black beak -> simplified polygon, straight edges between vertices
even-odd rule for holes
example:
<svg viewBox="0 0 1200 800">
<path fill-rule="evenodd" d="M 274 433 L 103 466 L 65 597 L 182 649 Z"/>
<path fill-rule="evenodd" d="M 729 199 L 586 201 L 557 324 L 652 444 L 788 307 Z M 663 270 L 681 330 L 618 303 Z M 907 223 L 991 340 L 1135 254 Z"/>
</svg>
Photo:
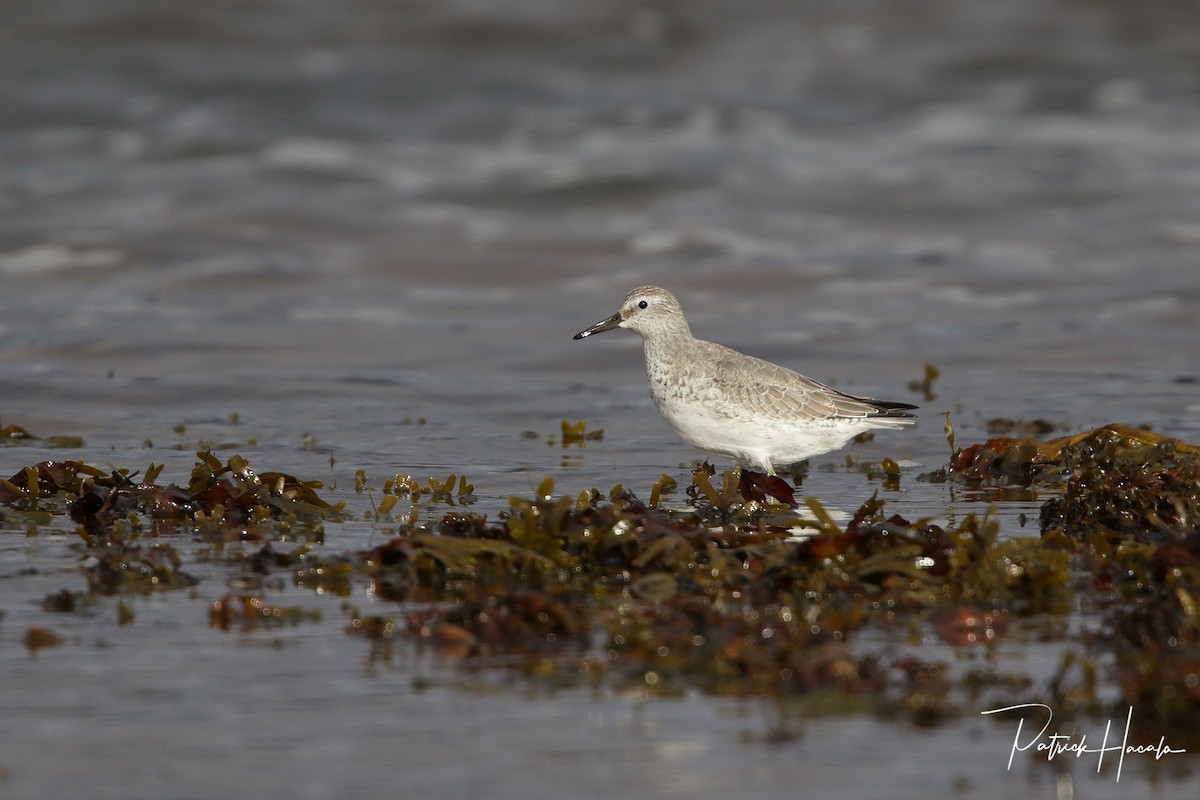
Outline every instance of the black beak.
<svg viewBox="0 0 1200 800">
<path fill-rule="evenodd" d="M 606 319 L 575 335 L 573 339 L 578 340 L 594 334 L 599 333 L 617 328 L 622 321 L 621 314 L 617 313 Z"/>
</svg>

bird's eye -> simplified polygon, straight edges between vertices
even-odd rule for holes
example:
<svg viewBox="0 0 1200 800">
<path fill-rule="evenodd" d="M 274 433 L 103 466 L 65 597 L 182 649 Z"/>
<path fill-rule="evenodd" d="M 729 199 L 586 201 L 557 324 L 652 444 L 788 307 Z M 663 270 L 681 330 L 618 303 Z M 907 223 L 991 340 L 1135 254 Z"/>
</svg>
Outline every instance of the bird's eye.
<svg viewBox="0 0 1200 800">
<path fill-rule="evenodd" d="M 643 300 L 638 303 L 638 307 L 641 309 L 646 309 L 648 306 L 648 302 L 645 300 Z"/>
</svg>

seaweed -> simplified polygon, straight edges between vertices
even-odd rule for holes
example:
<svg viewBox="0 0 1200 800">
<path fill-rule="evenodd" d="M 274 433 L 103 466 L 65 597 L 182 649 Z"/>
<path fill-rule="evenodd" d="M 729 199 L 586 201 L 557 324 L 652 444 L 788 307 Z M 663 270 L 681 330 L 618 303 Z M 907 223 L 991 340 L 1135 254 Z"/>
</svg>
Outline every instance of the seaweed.
<svg viewBox="0 0 1200 800">
<path fill-rule="evenodd" d="M 38 626 L 31 626 L 26 631 L 22 640 L 25 647 L 33 654 L 42 649 L 60 646 L 64 644 L 66 640 L 62 636 L 50 629 Z"/>
<path fill-rule="evenodd" d="M 36 436 L 21 426 L 17 425 L 0 425 L 0 446 L 20 446 L 37 444 L 45 447 L 62 449 L 81 448 L 86 444 L 81 437 L 72 435 L 54 435 L 43 437 Z"/>
<path fill-rule="evenodd" d="M 169 541 L 142 540 L 147 535 L 158 537 L 188 532 L 201 539 L 261 539 L 295 535 L 308 539 L 320 536 L 319 522 L 343 516 L 342 506 L 328 503 L 315 492 L 322 485 L 277 472 L 254 473 L 244 458 L 235 455 L 223 463 L 210 453 L 200 452 L 187 487 L 156 483 L 162 468 L 151 464 L 140 481 L 129 469 L 106 470 L 78 461 L 45 461 L 24 468 L 0 484 L 0 503 L 31 524 L 65 514 L 77 523 L 82 573 L 87 583 L 87 592 L 61 591 L 46 597 L 41 604 L 47 612 L 72 613 L 95 597 L 148 594 L 194 587 L 200 580 L 183 569 L 183 556 Z M 127 625 L 135 617 L 127 605 L 118 605 L 118 623 Z"/>
<path fill-rule="evenodd" d="M 940 371 L 936 366 L 931 363 L 925 363 L 923 369 L 923 377 L 919 380 L 910 381 L 908 385 L 909 390 L 920 393 L 925 401 L 933 401 L 937 399 L 937 395 L 933 391 L 933 384 L 940 376 Z"/>
<path fill-rule="evenodd" d="M 200 451 L 187 488 L 172 484 L 160 485 L 156 482 L 162 467 L 151 463 L 140 482 L 135 480 L 138 473 L 123 469 L 107 471 L 80 461 L 45 461 L 25 468 L 6 480 L 0 479 L 0 504 L 25 513 L 63 505 L 71 518 L 81 525 L 86 537 L 110 537 L 117 526 L 150 527 L 156 533 L 169 533 L 189 529 L 203 529 L 210 535 L 224 533 L 243 536 L 249 523 L 267 529 L 269 523 L 285 528 L 315 525 L 325 520 L 342 518 L 344 505 L 327 503 L 316 491 L 324 485 L 318 481 L 303 481 L 282 472 L 255 473 L 244 458 L 235 454 L 224 463 L 211 453 Z"/>
<path fill-rule="evenodd" d="M 236 627 L 244 632 L 321 620 L 320 610 L 309 610 L 294 606 L 283 607 L 269 603 L 259 596 L 246 594 L 234 595 L 228 594 L 210 604 L 209 613 L 210 626 L 225 632 Z"/>
<path fill-rule="evenodd" d="M 86 575 L 89 593 L 103 595 L 130 594 L 148 594 L 153 592 L 191 587 L 200 581 L 181 569 L 181 559 L 176 549 L 168 543 L 157 543 L 146 545 L 115 541 L 93 549 L 83 568 Z"/>
<path fill-rule="evenodd" d="M 1195 530 L 1200 524 L 1200 450 L 1163 436 L 1133 429 L 1120 429 L 1110 426 L 1064 441 L 1057 457 L 1068 477 L 1062 496 L 1048 502 L 1042 509 L 1041 524 L 1044 531 L 1062 531 L 1077 538 L 1100 530 L 1120 537 L 1151 538 L 1174 531 Z"/>
<path fill-rule="evenodd" d="M 897 696 L 920 690 L 929 696 L 909 704 L 915 716 L 940 719 L 956 711 L 914 676 L 943 673 L 910 657 L 900 666 L 893 655 L 858 652 L 847 644 L 858 629 L 936 614 L 976 633 L 960 635 L 957 644 L 995 643 L 1003 637 L 1010 616 L 1064 613 L 1071 598 L 1065 555 L 1032 537 L 1000 541 L 994 519 L 970 515 L 951 528 L 883 513 L 884 502 L 872 496 L 845 525 L 837 525 L 819 503 L 809 497 L 804 506 L 816 519 L 803 518 L 790 505 L 743 499 L 741 475 L 728 471 L 714 487 L 715 471 L 703 464 L 693 472 L 686 509 L 670 509 L 644 502 L 624 487 L 557 497 L 548 478 L 531 498 L 513 497 L 498 520 L 452 509 L 429 528 L 407 521 L 392 538 L 346 560 L 308 553 L 291 568 L 296 585 L 309 586 L 314 571 L 337 571 L 368 581 L 371 597 L 419 608 L 397 619 L 353 614 L 346 631 L 372 641 L 372 657 L 385 657 L 398 639 L 435 648 L 441 655 L 522 670 L 532 678 L 555 681 L 608 679 L 661 695 L 694 689 L 719 694 L 786 696 L 822 692 L 860 706 L 865 695 L 890 708 Z M 658 502 L 672 482 L 661 479 L 655 486 Z M 791 535 L 798 526 L 816 530 L 806 539 Z"/>
<path fill-rule="evenodd" d="M 1126 703 L 1138 705 L 1140 713 L 1183 723 L 1200 710 L 1200 448 L 1151 431 L 1119 425 L 1108 426 L 1043 442 L 1031 439 L 997 439 L 956 452 L 950 468 L 956 479 L 971 483 L 1018 480 L 1034 485 L 1050 484 L 1057 492 L 1041 505 L 1039 522 L 1044 545 L 1072 559 L 1093 604 L 1100 609 L 1102 623 L 1092 646 L 1106 652 L 1114 664 L 1113 675 Z"/>
<path fill-rule="evenodd" d="M 441 503 L 449 506 L 473 504 L 476 500 L 474 484 L 469 482 L 466 474 L 450 474 L 445 480 L 430 476 L 424 485 L 410 475 L 397 474 L 383 484 L 380 500 L 376 503 L 374 497 L 375 488 L 365 470 L 360 469 L 355 472 L 355 493 L 367 493 L 372 506 L 369 518 L 375 521 L 391 520 L 391 513 L 401 499 L 408 499 L 412 502 L 411 513 L 416 513 L 418 503 L 425 499 L 432 503 Z"/>
<path fill-rule="evenodd" d="M 267 593 L 287 581 L 300 590 L 349 598 L 363 592 L 376 604 L 368 613 L 344 602 L 346 636 L 369 647 L 369 664 L 386 663 L 403 647 L 426 650 L 468 668 L 506 670 L 549 686 L 604 683 L 667 697 L 691 691 L 733 696 L 820 698 L 822 707 L 900 715 L 922 726 L 953 718 L 982 696 L 1040 693 L 1070 709 L 1101 710 L 1102 685 L 1168 723 L 1191 724 L 1200 702 L 1200 447 L 1119 424 L 1054 439 L 999 437 L 958 449 L 947 417 L 951 459 L 934 477 L 991 499 L 1044 497 L 1036 535 L 1005 535 L 992 512 L 913 520 L 892 512 L 876 492 L 844 518 L 774 476 L 697 465 L 686 482 L 663 474 L 645 500 L 625 486 L 562 493 L 548 477 L 528 496 L 512 496 L 495 517 L 474 511 L 475 486 L 461 473 L 421 480 L 400 472 L 378 484 L 363 470 L 355 472 L 354 489 L 370 507 L 361 516 L 381 538 L 348 553 L 327 546 L 322 526 L 349 520 L 344 504 L 327 501 L 323 484 L 279 472 L 255 472 L 244 457 L 199 453 L 186 485 L 162 483 L 156 464 L 141 473 L 69 460 L 39 462 L 0 482 L 0 504 L 17 525 L 66 516 L 75 521 L 84 591 L 67 588 L 42 598 L 44 611 L 66 614 L 122 597 L 198 586 L 180 543 L 199 542 L 195 559 L 216 558 L 240 571 L 208 606 L 209 625 L 250 634 L 318 620 L 319 611 L 274 602 Z M 1080 605 L 1095 611 L 1082 631 L 1052 634 L 1066 642 L 1058 672 L 1042 687 L 1022 675 L 976 666 L 965 670 L 893 644 L 933 640 L 987 654 L 1018 633 L 1061 628 Z M 903 472 L 894 460 L 846 465 L 894 489 Z M 62 638 L 29 636 L 30 652 Z M 120 601 L 116 621 L 128 625 L 134 614 Z M 586 429 L 563 426 L 563 442 Z"/>
<path fill-rule="evenodd" d="M 587 430 L 586 421 L 580 420 L 573 424 L 566 420 L 561 421 L 561 437 L 562 447 L 565 448 L 572 444 L 576 444 L 582 447 L 589 441 L 603 440 L 604 429 Z"/>
<path fill-rule="evenodd" d="M 1031 437 L 1019 438 L 999 437 L 953 451 L 948 472 L 958 482 L 974 486 L 1013 483 L 1020 485 L 1029 485 L 1035 482 L 1059 483 L 1072 466 L 1068 461 L 1069 456 L 1089 447 L 1102 449 L 1113 446 L 1132 448 L 1149 445 L 1171 447 L 1194 454 L 1198 449 L 1153 432 L 1117 424 L 1110 424 L 1094 430 L 1044 441 Z"/>
<path fill-rule="evenodd" d="M 42 602 L 42 608 L 46 611 L 54 613 L 75 613 L 82 604 L 84 597 L 83 593 L 63 589 L 58 592 L 47 595 Z"/>
</svg>

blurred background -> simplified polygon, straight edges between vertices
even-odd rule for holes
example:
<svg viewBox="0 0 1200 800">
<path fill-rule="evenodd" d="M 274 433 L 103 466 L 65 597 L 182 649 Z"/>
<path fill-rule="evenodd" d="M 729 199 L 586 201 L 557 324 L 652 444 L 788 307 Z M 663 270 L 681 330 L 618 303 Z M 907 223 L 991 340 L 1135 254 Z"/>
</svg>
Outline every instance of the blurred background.
<svg viewBox="0 0 1200 800">
<path fill-rule="evenodd" d="M 1119 421 L 1198 441 L 1200 296 L 1200 20 L 1194 0 L 875 0 L 781 1 L 477 0 L 5 0 L 0 7 L 0 423 L 86 440 L 68 451 L 31 446 L 0 450 L 3 476 L 43 458 L 73 457 L 131 467 L 167 462 L 166 479 L 183 480 L 197 446 L 241 447 L 255 465 L 348 486 L 356 467 L 375 475 L 469 473 L 487 510 L 555 473 L 564 492 L 622 482 L 640 492 L 700 455 L 676 440 L 652 410 L 636 336 L 621 331 L 576 343 L 570 336 L 614 311 L 627 289 L 652 282 L 677 293 L 697 334 L 776 361 L 849 391 L 923 405 L 917 431 L 881 436 L 855 456 L 891 455 L 930 470 L 946 460 L 941 412 L 951 412 L 962 445 L 985 435 L 989 418 L 1045 419 L 1062 431 Z M 222 767 L 231 792 L 252 784 L 261 796 L 326 797 L 388 785 L 395 735 L 429 763 L 438 763 L 425 726 L 394 729 L 397 716 L 440 720 L 437 737 L 473 733 L 478 757 L 464 781 L 450 762 L 408 779 L 431 796 L 518 796 L 553 785 L 558 796 L 625 790 L 795 797 L 797 785 L 843 786 L 861 751 L 891 732 L 871 722 L 827 723 L 796 752 L 734 747 L 747 708 L 694 699 L 664 707 L 415 692 L 350 679 L 318 712 L 347 755 L 340 767 L 307 756 L 329 746 L 276 708 L 284 696 L 239 695 L 235 709 L 207 706 L 217 687 L 279 658 L 236 650 L 194 685 L 173 685 L 207 631 L 191 631 L 109 706 L 93 698 L 112 677 L 89 668 L 92 648 L 65 657 L 74 692 L 43 713 L 61 683 L 27 664 L 15 615 L 0 638 L 22 671 L 22 741 L 0 739 L 0 784 L 31 798 L 88 784 L 36 755 L 60 746 L 99 771 L 117 755 L 82 746 L 111 728 L 140 685 L 171 684 L 172 711 L 151 710 L 152 726 L 118 725 L 135 754 L 166 747 L 175 767 L 138 775 L 159 798 Z M 929 732 L 921 756 L 884 748 L 887 767 L 859 778 L 871 794 L 1011 796 L 1014 784 L 1053 796 L 1053 780 L 1003 772 L 1003 740 L 984 757 L 964 743 L 977 729 Z M 232 741 L 195 761 L 195 744 L 221 738 L 230 718 L 291 773 L 275 782 Z M 806 490 L 854 506 L 866 496 L 862 475 L 814 472 Z M 293 675 L 290 698 L 345 668 L 345 651 L 310 642 L 313 672 Z M 911 518 L 947 508 L 944 489 L 914 483 L 888 500 Z M 547 445 L 567 417 L 607 431 L 583 451 Z M 948 753 L 989 765 L 983 774 L 929 774 L 923 765 Z M 941 371 L 930 396 L 910 387 L 929 362 Z M 1128 785 L 1096 780 L 1092 796 L 1117 796 Z M 15 574 L 31 553 L 13 546 L 6 557 Z M 88 787 L 118 797 L 121 781 Z"/>
<path fill-rule="evenodd" d="M 565 383 L 643 403 L 634 336 L 571 343 L 569 335 L 613 311 L 629 287 L 656 282 L 679 294 L 698 334 L 783 362 L 843 388 L 891 397 L 929 361 L 943 369 L 943 403 L 990 415 L 1054 417 L 1075 424 L 1110 418 L 1196 429 L 1175 399 L 1156 399 L 1170 382 L 1194 377 L 1200 242 L 1200 25 L 1192 2 L 814 2 L 421 2 L 8 0 L 0 13 L 0 337 L 0 411 L 88 434 L 233 411 L 266 421 L 298 393 L 357 397 L 366 422 L 466 405 L 518 428 L 558 414 L 595 417 L 593 398 L 575 397 Z M 330 416 L 289 409 L 312 428 Z"/>
</svg>

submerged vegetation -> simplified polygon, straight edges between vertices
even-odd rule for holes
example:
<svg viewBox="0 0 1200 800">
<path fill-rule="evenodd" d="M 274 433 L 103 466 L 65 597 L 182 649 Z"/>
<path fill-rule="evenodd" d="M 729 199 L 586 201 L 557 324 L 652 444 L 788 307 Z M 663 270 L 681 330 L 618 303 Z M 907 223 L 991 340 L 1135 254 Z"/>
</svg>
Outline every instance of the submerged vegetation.
<svg viewBox="0 0 1200 800">
<path fill-rule="evenodd" d="M 623 486 L 563 495 L 548 478 L 528 497 L 512 497 L 496 519 L 470 510 L 476 490 L 463 474 L 420 482 L 405 474 L 377 483 L 360 469 L 353 487 L 371 503 L 363 519 L 385 538 L 364 549 L 337 548 L 324 529 L 352 519 L 344 505 L 324 499 L 325 485 L 278 472 L 254 472 L 245 458 L 200 452 L 186 485 L 159 484 L 161 468 L 152 464 L 143 475 L 70 461 L 41 461 L 0 482 L 4 530 L 34 532 L 58 519 L 71 519 L 86 590 L 65 589 L 42 600 L 46 611 L 70 613 L 119 597 L 187 588 L 206 603 L 207 621 L 215 630 L 248 632 L 322 622 L 330 610 L 272 601 L 270 593 L 283 587 L 342 598 L 348 647 L 368 641 L 372 663 L 387 663 L 404 648 L 427 649 L 471 667 L 511 671 L 554 685 L 600 682 L 664 695 L 696 690 L 723 695 L 820 697 L 848 710 L 871 708 L 931 724 L 981 702 L 1054 702 L 1058 708 L 1101 710 L 1106 703 L 1132 703 L 1161 721 L 1188 724 L 1200 710 L 1200 449 L 1147 431 L 1111 426 L 1051 440 L 1000 438 L 954 450 L 949 465 L 930 478 L 966 487 L 1034 487 L 1045 495 L 1038 534 L 1004 535 L 991 515 L 910 520 L 893 513 L 874 495 L 843 517 L 764 478 L 697 466 L 687 487 L 665 474 L 643 499 Z M 986 667 L 965 670 L 945 661 L 952 648 L 1003 648 L 1006 638 L 1041 636 L 1082 607 L 1092 615 L 1064 644 L 1063 668 L 1048 683 Z M 195 565 L 220 561 L 233 576 L 218 589 L 197 578 Z M 65 643 L 59 635 L 31 627 L 24 640 L 30 651 Z M 588 438 L 584 425 L 563 425 L 563 441 Z M 890 461 L 879 468 L 887 481 L 899 482 L 900 468 Z M 134 613 L 120 600 L 117 621 L 128 625 Z"/>
<path fill-rule="evenodd" d="M 78 448 L 84 445 L 83 439 L 76 436 L 58 435 L 42 438 L 34 435 L 19 425 L 5 425 L 0 422 L 0 446 L 18 446 L 32 444 L 39 444 L 51 448 Z"/>
<path fill-rule="evenodd" d="M 1112 425 L 1043 442 L 1033 439 L 994 439 L 955 453 L 952 476 L 967 483 L 1047 483 L 1061 491 L 1041 506 L 1040 525 L 1044 547 L 1071 554 L 1081 592 L 1100 611 L 1102 622 L 1090 645 L 1111 659 L 1123 701 L 1184 724 L 1200 713 L 1200 448 L 1145 430 Z"/>
</svg>

